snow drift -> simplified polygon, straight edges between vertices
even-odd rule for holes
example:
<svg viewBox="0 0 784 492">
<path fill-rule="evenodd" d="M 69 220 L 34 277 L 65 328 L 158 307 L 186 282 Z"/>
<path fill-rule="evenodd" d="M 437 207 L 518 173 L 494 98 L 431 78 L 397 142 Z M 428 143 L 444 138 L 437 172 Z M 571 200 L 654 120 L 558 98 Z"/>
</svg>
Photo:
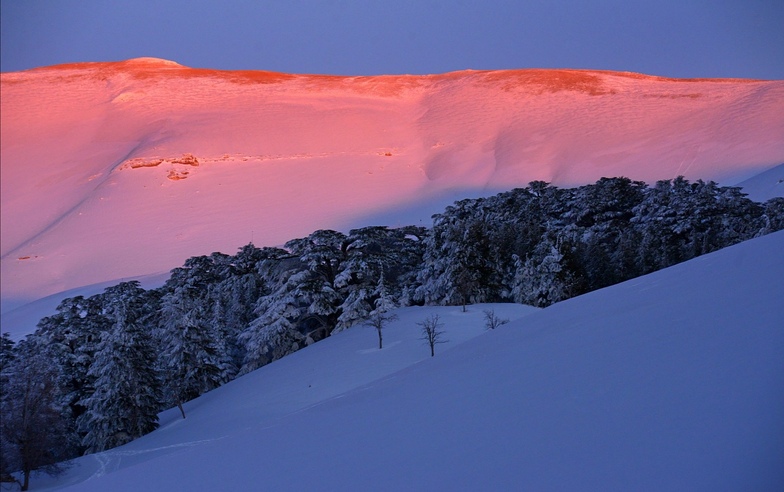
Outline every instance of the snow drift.
<svg viewBox="0 0 784 492">
<path fill-rule="evenodd" d="M 120 62 L 65 65 L 2 74 L 0 170 L 2 174 L 2 305 L 5 312 L 28 301 L 86 285 L 168 271 L 189 257 L 218 250 L 231 253 L 244 244 L 275 245 L 321 228 L 345 229 L 378 223 L 394 226 L 423 222 L 453 199 L 488 194 L 542 179 L 563 186 L 586 184 L 604 176 L 624 176 L 650 182 L 682 175 L 733 184 L 784 162 L 784 81 L 678 80 L 629 73 L 565 70 L 468 71 L 428 76 L 347 77 L 194 69 L 163 60 L 146 58 Z"/>
</svg>

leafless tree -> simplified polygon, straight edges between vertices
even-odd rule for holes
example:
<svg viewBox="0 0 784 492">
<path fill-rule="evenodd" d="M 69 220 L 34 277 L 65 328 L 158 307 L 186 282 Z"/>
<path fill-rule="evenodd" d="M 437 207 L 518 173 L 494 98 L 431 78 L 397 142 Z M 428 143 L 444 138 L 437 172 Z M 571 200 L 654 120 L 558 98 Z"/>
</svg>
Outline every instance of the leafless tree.
<svg viewBox="0 0 784 492">
<path fill-rule="evenodd" d="M 40 469 L 51 474 L 56 474 L 64 469 L 57 462 L 66 456 L 66 430 L 64 421 L 56 403 L 58 395 L 57 374 L 55 370 L 47 365 L 47 361 L 35 356 L 27 357 L 19 356 L 8 369 L 8 386 L 2 390 L 2 420 L 0 424 L 0 433 L 2 444 L 2 468 L 6 471 L 16 469 L 22 472 L 21 490 L 28 490 L 31 471 Z"/>
<path fill-rule="evenodd" d="M 435 344 L 445 343 L 449 340 L 443 338 L 444 333 L 442 329 L 443 325 L 440 321 L 440 317 L 437 315 L 431 315 L 422 322 L 417 324 L 422 327 L 422 335 L 421 339 L 426 341 L 430 347 L 431 357 L 435 354 L 434 350 Z"/>
<path fill-rule="evenodd" d="M 494 310 L 484 310 L 485 320 L 485 325 L 488 329 L 492 330 L 497 328 L 509 322 L 509 319 L 502 319 L 495 315 Z"/>
<path fill-rule="evenodd" d="M 381 312 L 377 310 L 372 313 L 366 324 L 376 329 L 378 336 L 379 345 L 379 349 L 382 349 L 382 332 L 386 325 L 390 322 L 394 321 L 398 319 L 397 315 L 393 314 L 388 314 Z"/>
</svg>

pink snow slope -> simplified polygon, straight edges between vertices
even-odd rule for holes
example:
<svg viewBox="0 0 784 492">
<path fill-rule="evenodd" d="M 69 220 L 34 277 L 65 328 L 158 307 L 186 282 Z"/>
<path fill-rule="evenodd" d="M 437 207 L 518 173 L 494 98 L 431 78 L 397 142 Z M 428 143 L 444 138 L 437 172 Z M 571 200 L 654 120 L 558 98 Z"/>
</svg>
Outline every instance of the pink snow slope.
<svg viewBox="0 0 784 492">
<path fill-rule="evenodd" d="M 784 162 L 784 81 L 676 80 L 630 73 L 566 70 L 467 71 L 437 75 L 350 77 L 194 69 L 164 60 L 145 58 L 120 62 L 65 65 L 1 74 L 2 304 L 4 312 L 36 299 L 86 285 L 168 271 L 190 256 L 220 251 L 233 254 L 242 244 L 275 245 L 322 228 L 342 229 L 379 223 L 395 226 L 413 223 L 429 225 L 429 217 L 454 199 L 488 194 L 542 180 L 565 186 L 585 184 L 604 176 L 623 176 L 651 182 L 683 175 L 732 185 Z"/>
</svg>

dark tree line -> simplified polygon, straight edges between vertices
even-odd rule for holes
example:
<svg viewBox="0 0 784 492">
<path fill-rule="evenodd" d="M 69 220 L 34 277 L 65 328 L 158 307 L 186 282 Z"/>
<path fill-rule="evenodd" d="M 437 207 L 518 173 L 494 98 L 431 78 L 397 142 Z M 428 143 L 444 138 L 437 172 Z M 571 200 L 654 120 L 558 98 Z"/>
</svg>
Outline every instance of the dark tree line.
<svg viewBox="0 0 784 492">
<path fill-rule="evenodd" d="M 418 270 L 414 301 L 428 304 L 458 304 L 488 302 L 517 302 L 543 307 L 568 298 L 642 275 L 751 238 L 783 229 L 784 199 L 774 198 L 763 204 L 752 202 L 737 187 L 720 187 L 712 182 L 689 182 L 683 178 L 658 182 L 654 187 L 624 178 L 602 178 L 597 183 L 571 189 L 560 189 L 540 182 L 491 197 L 459 201 L 434 217 L 434 223 L 426 240 L 423 267 Z"/>
<path fill-rule="evenodd" d="M 433 227 L 365 227 L 346 234 L 323 229 L 278 248 L 243 246 L 234 256 L 220 253 L 189 258 L 160 288 L 145 290 L 136 282 L 124 282 L 90 298 L 76 297 L 63 300 L 54 314 L 40 320 L 37 331 L 15 345 L 5 336 L 0 351 L 3 456 L 0 473 L 33 470 L 70 457 L 118 446 L 156 429 L 158 412 L 177 405 L 186 417 L 182 404 L 235 378 L 355 324 L 389 319 L 383 314 L 397 306 L 420 304 L 462 305 L 485 302 L 513 302 L 544 306 L 659 269 L 784 227 L 784 198 L 775 198 L 763 204 L 752 202 L 737 188 L 679 178 L 656 183 L 653 187 L 624 178 L 603 178 L 594 184 L 565 190 L 540 182 L 491 197 L 459 201 L 433 217 Z"/>
</svg>

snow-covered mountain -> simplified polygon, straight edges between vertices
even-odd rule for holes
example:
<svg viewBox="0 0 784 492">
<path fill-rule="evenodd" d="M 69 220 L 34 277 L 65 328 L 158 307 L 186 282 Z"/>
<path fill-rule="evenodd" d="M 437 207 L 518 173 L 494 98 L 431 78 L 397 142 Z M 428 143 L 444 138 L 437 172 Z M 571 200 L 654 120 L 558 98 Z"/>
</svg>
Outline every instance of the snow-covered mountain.
<svg viewBox="0 0 784 492">
<path fill-rule="evenodd" d="M 458 308 L 427 307 L 399 309 L 400 319 L 385 330 L 386 347 L 379 351 L 373 328 L 357 326 L 275 362 L 188 403 L 185 421 L 176 409 L 161 414 L 161 428 L 123 447 L 78 459 L 66 474 L 57 480 L 34 476 L 35 490 L 68 486 L 75 491 L 353 490 L 736 490 L 775 491 L 784 489 L 784 368 L 780 354 L 784 353 L 784 232 L 777 232 L 639 278 L 537 310 L 518 305 L 471 306 L 466 314 Z M 439 314 L 450 343 L 438 346 L 434 359 L 422 343 L 416 323 L 433 314 Z M 482 308 L 513 321 L 490 332 L 484 329 Z"/>
<path fill-rule="evenodd" d="M 3 312 L 49 295 L 102 282 L 166 272 L 190 256 L 219 251 L 234 253 L 242 244 L 277 245 L 321 228 L 345 229 L 372 224 L 403 225 L 410 223 L 429 225 L 429 216 L 455 199 L 488 194 L 542 179 L 565 187 L 592 182 L 603 176 L 625 176 L 650 182 L 682 175 L 733 184 L 784 163 L 784 81 L 678 80 L 628 73 L 564 70 L 468 71 L 428 76 L 346 77 L 192 69 L 169 61 L 145 58 L 113 63 L 84 63 L 2 74 L 0 79 L 2 294 Z"/>
</svg>

